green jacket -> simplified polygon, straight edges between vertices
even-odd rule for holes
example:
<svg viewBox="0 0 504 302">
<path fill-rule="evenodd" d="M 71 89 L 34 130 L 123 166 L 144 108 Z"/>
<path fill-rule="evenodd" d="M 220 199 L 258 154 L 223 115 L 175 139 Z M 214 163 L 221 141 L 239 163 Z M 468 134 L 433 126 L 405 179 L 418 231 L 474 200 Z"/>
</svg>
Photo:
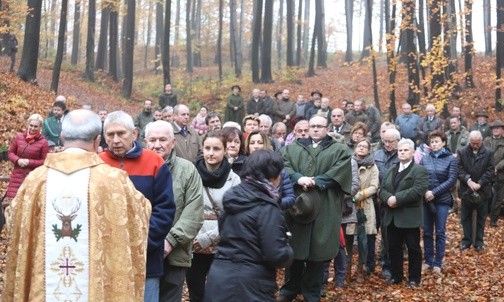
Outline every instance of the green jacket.
<svg viewBox="0 0 504 302">
<path fill-rule="evenodd" d="M 173 183 L 173 190 L 176 203 L 176 210 L 174 219 L 174 223 L 166 238 L 173 248 L 172 252 L 168 255 L 168 260 L 170 265 L 181 267 L 191 267 L 192 247 L 193 240 L 198 233 L 203 223 L 203 207 L 202 182 L 198 172 L 195 167 L 191 162 L 177 156 L 174 149 L 166 163 L 172 175 Z"/>
<path fill-rule="evenodd" d="M 158 108 L 161 110 L 165 108 L 167 106 L 175 107 L 176 104 L 177 106 L 177 95 L 172 93 L 171 94 L 163 93 L 159 96 L 159 99 Z"/>
<path fill-rule="evenodd" d="M 225 122 L 229 121 L 233 121 L 238 123 L 238 124 L 242 125 L 244 116 L 245 116 L 245 108 L 243 98 L 240 94 L 231 94 L 228 98 L 228 100 L 225 112 Z M 234 111 L 234 107 L 236 107 L 239 109 L 235 110 Z"/>
<path fill-rule="evenodd" d="M 312 148 L 311 139 L 300 139 L 280 150 L 285 163 L 285 168 L 290 177 L 297 196 L 302 190 L 296 181 L 303 176 L 315 177 L 316 188 L 319 192 L 321 200 L 320 212 L 314 221 L 309 224 L 302 224 L 295 222 L 287 211 L 286 220 L 289 228 L 292 233 L 291 244 L 294 251 L 294 258 L 299 260 L 320 261 L 326 261 L 332 259 L 337 255 L 339 247 L 339 232 L 342 216 L 342 202 L 345 193 L 350 195 L 352 182 L 351 153 L 345 145 L 338 143 L 328 136 L 322 140 L 317 148 Z"/>
<path fill-rule="evenodd" d="M 495 168 L 497 176 L 497 180 L 502 183 L 503 181 L 504 183 L 504 138 L 502 138 L 496 139 L 491 136 L 484 139 L 484 146 L 486 147 L 493 152 L 494 160 L 495 164 Z"/>
<path fill-rule="evenodd" d="M 60 139 L 60 134 L 62 129 L 61 127 L 61 123 L 58 122 L 55 116 L 51 116 L 51 117 L 45 119 L 43 125 L 42 131 L 42 135 L 49 141 L 50 141 L 54 142 L 56 146 L 61 146 L 63 145 Z"/>
<path fill-rule="evenodd" d="M 414 161 L 410 164 L 413 165 L 408 173 L 399 183 L 396 189 L 394 189 L 393 182 L 393 172 L 398 170 L 399 164 L 393 165 L 386 173 L 382 182 L 379 197 L 383 201 L 384 215 L 384 225 L 389 226 L 393 221 L 396 228 L 417 228 L 423 226 L 423 196 L 428 189 L 429 179 L 428 173 L 425 167 L 415 164 Z M 393 208 L 388 207 L 387 202 L 390 196 L 395 196 L 397 201 L 397 207 Z"/>
</svg>

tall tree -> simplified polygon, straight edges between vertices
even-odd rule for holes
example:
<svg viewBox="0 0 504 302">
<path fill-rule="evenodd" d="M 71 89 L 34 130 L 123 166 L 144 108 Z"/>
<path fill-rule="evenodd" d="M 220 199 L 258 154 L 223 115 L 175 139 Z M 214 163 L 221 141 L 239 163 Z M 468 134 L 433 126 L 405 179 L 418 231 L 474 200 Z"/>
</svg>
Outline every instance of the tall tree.
<svg viewBox="0 0 504 302">
<path fill-rule="evenodd" d="M 371 36 L 370 26 L 371 20 L 370 15 L 372 18 L 372 2 L 364 1 L 365 5 L 365 9 L 366 13 L 365 12 L 364 26 L 363 47 L 361 54 L 361 60 L 366 57 L 370 56 L 370 47 L 372 43 Z M 369 11 L 370 13 L 367 12 Z"/>
<path fill-rule="evenodd" d="M 273 21 L 273 6 L 274 0 L 265 0 L 265 7 L 263 33 L 262 53 L 261 58 L 261 83 L 268 83 L 273 82 L 272 74 L 271 61 L 272 43 Z"/>
<path fill-rule="evenodd" d="M 420 84 L 418 73 L 417 56 L 417 51 L 414 43 L 415 31 L 414 23 L 415 1 L 405 0 L 407 1 L 403 1 L 402 12 L 402 24 L 401 26 L 405 49 L 403 49 L 404 56 L 405 55 L 408 73 L 408 99 L 412 106 L 419 104 L 420 98 L 418 91 Z"/>
<path fill-rule="evenodd" d="M 296 23 L 297 24 L 296 33 L 297 37 L 296 42 L 296 52 L 295 65 L 299 66 L 301 65 L 302 51 L 302 24 L 303 2 L 304 1 L 300 0 L 298 2 L 298 11 Z"/>
<path fill-rule="evenodd" d="M 282 64 L 282 48 L 283 28 L 283 18 L 284 4 L 284 0 L 279 0 L 279 18 L 277 23 L 276 38 L 276 48 L 278 60 L 277 62 L 278 64 L 278 70 L 281 70 Z"/>
<path fill-rule="evenodd" d="M 310 22 L 310 0 L 305 0 L 304 12 L 303 27 L 303 39 L 302 37 L 303 44 L 302 49 L 303 47 L 303 57 L 305 62 L 306 62 L 308 57 L 309 44 L 310 26 L 309 28 Z"/>
<path fill-rule="evenodd" d="M 110 15 L 110 33 L 109 66 L 109 74 L 115 82 L 119 80 L 119 69 L 118 71 L 119 66 L 118 49 L 119 37 L 118 28 L 119 16 L 118 11 L 119 7 L 119 3 L 117 0 L 111 8 Z"/>
<path fill-rule="evenodd" d="M 380 0 L 380 10 L 379 25 L 379 29 L 378 48 L 378 52 L 382 54 L 384 31 L 385 15 L 384 11 L 385 7 L 385 0 Z"/>
<path fill-rule="evenodd" d="M 98 46 L 95 65 L 96 69 L 104 70 L 106 65 L 107 51 L 108 34 L 110 14 L 110 5 L 102 2 L 101 12 L 100 27 L 100 33 L 99 37 Z"/>
<path fill-rule="evenodd" d="M 315 22 L 314 26 L 311 46 L 310 55 L 307 74 L 310 77 L 315 75 L 315 44 L 318 43 L 316 47 L 321 48 L 320 41 L 318 38 L 319 37 L 319 33 L 322 29 L 321 30 L 322 24 L 322 7 L 323 9 L 322 2 L 324 0 L 315 0 Z"/>
<path fill-rule="evenodd" d="M 80 8 L 81 0 L 77 0 L 75 1 L 74 12 L 74 26 L 72 42 L 72 46 L 71 63 L 72 65 L 76 65 L 78 63 L 80 38 Z"/>
<path fill-rule="evenodd" d="M 387 30 L 386 40 L 387 62 L 389 77 L 389 85 L 390 114 L 390 120 L 393 121 L 397 116 L 396 103 L 396 99 L 395 95 L 396 87 L 397 61 L 394 50 L 395 48 L 396 39 L 395 28 L 397 0 L 392 0 L 392 10 L 390 19 L 384 18 L 389 22 L 386 26 Z M 385 7 L 385 11 L 388 12 L 390 6 L 386 5 Z"/>
<path fill-rule="evenodd" d="M 181 4 L 181 0 L 177 0 L 176 5 L 175 27 L 174 41 L 175 51 L 173 52 L 172 59 L 172 66 L 175 67 L 179 67 L 180 63 L 180 60 L 178 52 L 179 51 L 180 33 L 180 28 Z"/>
<path fill-rule="evenodd" d="M 501 69 L 504 68 L 504 5 L 504 0 L 497 0 L 496 7 L 497 22 L 496 24 L 497 30 L 496 61 L 496 78 L 497 82 L 495 96 L 495 104 L 496 110 L 500 112 L 504 107 L 504 102 L 502 94 L 502 88 L 504 85 L 504 79 L 502 78 Z"/>
<path fill-rule="evenodd" d="M 473 88 L 475 87 L 473 79 L 472 68 L 472 62 L 474 47 L 473 41 L 472 26 L 472 4 L 473 0 L 465 0 L 465 35 L 464 58 L 464 63 L 466 76 L 465 77 L 465 88 Z"/>
<path fill-rule="evenodd" d="M 171 84 L 170 67 L 170 43 L 171 21 L 171 0 L 166 0 L 165 7 L 165 17 L 164 28 L 163 33 L 164 31 L 164 36 L 162 42 L 162 53 L 163 73 L 163 77 L 164 83 L 163 88 L 167 84 Z"/>
<path fill-rule="evenodd" d="M 287 11 L 286 13 L 287 41 L 287 66 L 294 66 L 294 38 L 295 40 L 294 31 L 294 10 L 295 12 L 294 5 L 294 0 L 286 0 L 286 7 Z"/>
<path fill-rule="evenodd" d="M 261 39 L 262 23 L 263 0 L 254 0 L 252 28 L 252 34 L 251 57 L 251 61 L 252 81 L 257 84 L 260 80 L 260 72 L 259 55 Z"/>
<path fill-rule="evenodd" d="M 485 51 L 485 55 L 487 56 L 491 55 L 492 51 L 492 37 L 491 33 L 492 29 L 491 22 L 491 0 L 483 0 L 483 15 L 484 29 Z"/>
<path fill-rule="evenodd" d="M 327 45 L 325 37 L 326 36 L 325 27 L 325 15 L 324 0 L 316 2 L 316 9 L 318 8 L 320 10 L 319 19 L 319 29 L 317 33 L 317 48 L 318 52 L 317 59 L 317 67 L 327 68 L 327 64 L 326 60 L 327 58 L 326 51 Z"/>
<path fill-rule="evenodd" d="M 96 0 L 89 0 L 88 15 L 88 28 L 87 32 L 86 55 L 86 66 L 85 71 L 83 75 L 84 78 L 92 82 L 94 81 L 94 60 L 95 36 L 96 14 Z"/>
<path fill-rule="evenodd" d="M 217 49 L 217 55 L 216 57 L 218 66 L 219 80 L 219 86 L 221 83 L 223 78 L 222 61 L 222 46 L 223 26 L 224 4 L 224 0 L 219 0 L 219 17 L 218 28 Z"/>
<path fill-rule="evenodd" d="M 345 0 L 345 8 L 346 30 L 346 43 L 345 62 L 351 62 L 353 59 L 352 44 L 353 22 L 353 0 Z"/>
<path fill-rule="evenodd" d="M 418 3 L 419 7 L 418 8 L 419 13 L 418 14 L 418 20 L 416 26 L 416 35 L 418 43 L 419 51 L 418 58 L 419 64 L 418 64 L 420 71 L 422 81 L 424 81 L 426 77 L 426 71 L 423 62 L 425 61 L 425 57 L 427 52 L 426 47 L 425 33 L 425 29 L 424 22 L 425 24 L 424 11 L 424 0 L 419 0 Z M 423 84 L 423 92 L 424 96 L 428 96 L 428 87 Z"/>
<path fill-rule="evenodd" d="M 130 99 L 132 90 L 133 82 L 134 43 L 135 29 L 135 17 L 136 0 L 127 0 L 127 7 L 126 22 L 125 37 L 124 60 L 124 78 L 122 90 L 122 94 L 126 97 Z"/>
<path fill-rule="evenodd" d="M 17 75 L 23 80 L 27 82 L 36 82 L 36 79 L 39 49 L 41 14 L 41 9 L 42 1 L 38 0 L 28 0 L 27 7 L 27 12 L 25 24 L 25 31 L 22 55 L 21 57 L 19 69 Z"/>
<path fill-rule="evenodd" d="M 144 66 L 145 70 L 147 68 L 148 54 L 148 50 L 150 46 L 151 31 L 152 23 L 152 18 L 153 10 L 154 10 L 152 1 L 149 1 L 148 15 L 147 26 L 146 41 L 145 45 L 144 58 Z"/>
<path fill-rule="evenodd" d="M 193 8 L 193 15 L 192 19 L 193 29 L 193 41 L 194 45 L 193 56 L 193 65 L 197 67 L 202 67 L 201 56 L 201 28 L 202 0 L 195 0 Z"/>
<path fill-rule="evenodd" d="M 67 21 L 67 14 L 68 0 L 62 0 L 61 4 L 60 19 L 58 36 L 58 40 L 57 51 L 54 65 L 50 90 L 56 94 L 58 90 L 59 79 L 60 73 L 63 57 L 63 52 L 65 37 Z"/>
<path fill-rule="evenodd" d="M 428 3 L 430 3 L 429 10 L 430 14 L 429 25 L 430 30 L 429 45 L 430 52 L 436 56 L 437 56 L 436 60 L 441 60 L 444 59 L 439 57 L 444 55 L 443 48 L 443 41 L 441 32 L 442 24 L 441 18 L 442 14 L 443 2 L 445 0 L 433 0 Z M 444 85 L 444 79 L 443 68 L 435 64 L 431 64 L 431 74 L 433 75 L 431 81 L 431 87 L 432 91 L 436 92 L 438 87 Z"/>
<path fill-rule="evenodd" d="M 155 26 L 156 30 L 155 39 L 155 48 L 154 69 L 156 74 L 157 74 L 161 59 L 161 51 L 160 49 L 163 42 L 162 43 L 163 37 L 163 5 L 162 0 L 156 0 L 156 11 Z"/>
<path fill-rule="evenodd" d="M 186 3 L 186 72 L 189 73 L 193 73 L 192 54 L 192 42 L 190 15 L 191 17 L 191 4 L 192 0 L 187 0 Z"/>
<path fill-rule="evenodd" d="M 370 51 L 372 62 L 372 68 L 373 88 L 374 104 L 376 108 L 380 111 L 381 111 L 380 106 L 378 92 L 377 67 L 376 69 L 376 65 L 375 54 L 373 47 L 373 44 L 371 42 L 370 47 Z M 373 22 L 369 22 L 368 27 L 369 25 L 369 31 L 370 39 L 372 42 L 372 23 Z M 371 10 L 367 10 L 368 17 L 370 21 L 372 21 L 372 15 L 371 17 L 372 12 Z M 366 0 L 368 8 L 369 6 L 370 8 L 372 4 L 372 0 Z"/>
<path fill-rule="evenodd" d="M 234 60 L 235 77 L 241 77 L 242 71 L 242 51 L 241 46 L 239 40 L 239 36 L 237 24 L 236 5 L 236 0 L 230 0 L 230 26 L 231 44 L 233 45 L 234 53 Z"/>
</svg>

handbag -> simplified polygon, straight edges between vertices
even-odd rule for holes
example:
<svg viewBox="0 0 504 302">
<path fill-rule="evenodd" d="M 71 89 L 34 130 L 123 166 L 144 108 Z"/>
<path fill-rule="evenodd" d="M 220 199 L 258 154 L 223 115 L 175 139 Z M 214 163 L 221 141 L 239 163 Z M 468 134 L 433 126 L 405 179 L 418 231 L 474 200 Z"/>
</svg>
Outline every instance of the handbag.
<svg viewBox="0 0 504 302">
<path fill-rule="evenodd" d="M 342 205 L 342 216 L 345 217 L 346 217 L 352 214 L 353 210 L 353 205 L 352 198 L 350 195 L 346 195 L 343 200 Z"/>
</svg>

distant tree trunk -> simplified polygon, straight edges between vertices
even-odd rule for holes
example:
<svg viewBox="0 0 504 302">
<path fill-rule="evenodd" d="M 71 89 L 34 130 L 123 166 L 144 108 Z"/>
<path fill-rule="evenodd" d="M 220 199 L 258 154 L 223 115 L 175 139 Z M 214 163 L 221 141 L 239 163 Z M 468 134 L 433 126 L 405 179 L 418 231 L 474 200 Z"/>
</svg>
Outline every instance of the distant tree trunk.
<svg viewBox="0 0 504 302">
<path fill-rule="evenodd" d="M 430 18 L 429 22 L 430 26 L 430 31 L 429 48 L 431 53 L 441 53 L 442 51 L 441 20 L 442 4 L 443 0 L 431 0 L 429 9 L 430 13 Z M 440 70 L 442 67 L 431 66 L 431 74 L 433 74 L 431 82 L 431 90 L 436 92 L 436 88 L 442 86 L 444 83 L 444 76 L 442 71 Z"/>
<path fill-rule="evenodd" d="M 110 16 L 110 38 L 109 61 L 109 74 L 115 82 L 119 80 L 118 64 L 119 60 L 118 55 L 118 42 L 119 38 L 118 29 L 118 8 L 116 7 L 111 9 Z"/>
<path fill-rule="evenodd" d="M 129 99 L 131 97 L 133 82 L 133 69 L 134 47 L 135 25 L 135 12 L 136 0 L 127 0 L 126 28 L 125 33 L 124 64 L 125 62 L 124 74 L 124 78 L 122 90 L 122 94 Z"/>
<path fill-rule="evenodd" d="M 172 66 L 175 67 L 179 67 L 180 65 L 179 49 L 180 35 L 180 31 L 181 1 L 177 0 L 176 5 L 175 29 L 174 42 L 175 50 L 172 55 Z"/>
<path fill-rule="evenodd" d="M 408 73 L 408 100 L 412 106 L 419 104 L 420 99 L 419 92 L 418 94 L 420 83 L 418 74 L 417 55 L 417 51 L 414 43 L 415 27 L 414 29 L 415 7 L 415 1 L 404 1 L 402 11 L 402 32 L 405 48 L 402 50 L 405 56 Z"/>
<path fill-rule="evenodd" d="M 282 63 L 282 48 L 283 28 L 283 18 L 284 4 L 284 0 L 279 0 L 279 18 L 277 22 L 276 43 L 276 48 L 278 60 L 278 70 L 281 70 Z"/>
<path fill-rule="evenodd" d="M 195 44 L 193 56 L 193 65 L 197 67 L 201 67 L 202 66 L 201 57 L 201 9 L 202 11 L 201 4 L 202 0 L 197 0 L 195 1 L 194 12 L 193 25 L 194 37 L 193 41 Z"/>
<path fill-rule="evenodd" d="M 239 45 L 243 45 L 244 42 L 243 37 L 245 20 L 245 0 L 241 0 L 240 3 L 240 18 L 239 35 L 239 39 L 238 37 Z"/>
<path fill-rule="evenodd" d="M 385 5 L 384 0 L 380 0 L 380 12 L 379 23 L 380 21 L 379 27 L 379 31 L 378 48 L 378 52 L 381 53 L 382 53 L 383 49 L 383 41 L 384 25 L 385 21 L 384 16 L 384 7 Z"/>
<path fill-rule="evenodd" d="M 223 26 L 224 5 L 224 0 L 219 0 L 219 27 L 218 31 L 217 50 L 217 61 L 219 72 L 219 86 L 221 83 L 223 78 L 222 61 L 222 46 Z"/>
<path fill-rule="evenodd" d="M 346 30 L 346 40 L 347 42 L 345 56 L 345 62 L 351 62 L 353 59 L 352 44 L 353 22 L 353 0 L 345 0 L 345 8 Z"/>
<path fill-rule="evenodd" d="M 71 64 L 75 66 L 78 62 L 79 53 L 80 31 L 80 6 L 81 2 L 80 0 L 76 0 L 75 2 L 74 13 L 74 26 L 72 42 Z"/>
<path fill-rule="evenodd" d="M 495 106 L 497 111 L 501 112 L 504 107 L 504 102 L 502 94 L 502 89 L 504 81 L 501 74 L 501 68 L 504 68 L 504 5 L 504 0 L 497 0 L 496 7 L 497 22 L 496 25 L 497 29 L 497 33 L 496 58 L 496 80 L 500 82 L 496 85 L 495 102 Z"/>
<path fill-rule="evenodd" d="M 286 60 L 287 66 L 294 66 L 294 38 L 295 40 L 294 33 L 294 0 L 286 0 L 286 7 L 287 11 L 286 16 L 287 40 L 287 62 Z"/>
<path fill-rule="evenodd" d="M 263 34 L 262 52 L 261 59 L 262 62 L 261 67 L 261 83 L 269 83 L 273 82 L 271 66 L 272 39 L 273 23 L 273 8 L 274 0 L 265 0 L 265 7 Z"/>
<path fill-rule="evenodd" d="M 310 18 L 310 0 L 305 0 L 304 12 L 303 27 L 303 39 L 302 37 L 303 44 L 302 49 L 303 47 L 303 60 L 304 60 L 303 64 L 305 64 L 308 59 L 309 40 L 310 28 L 309 30 Z"/>
<path fill-rule="evenodd" d="M 167 84 L 171 84 L 170 65 L 170 58 L 171 60 L 170 51 L 170 43 L 171 21 L 171 0 L 166 0 L 165 5 L 165 10 L 164 14 L 165 14 L 164 26 L 162 43 L 162 47 L 163 79 L 164 84 L 163 87 Z"/>
<path fill-rule="evenodd" d="M 125 73 L 126 65 L 125 55 L 126 41 L 127 21 L 127 13 L 122 15 L 122 19 L 121 34 L 120 36 L 121 40 L 121 46 L 119 54 L 121 56 L 120 58 L 121 64 L 120 66 Z M 124 6 L 127 10 L 128 2 L 129 0 L 124 0 Z"/>
<path fill-rule="evenodd" d="M 43 10 L 41 15 L 42 15 L 46 16 L 43 18 L 44 24 L 44 29 L 45 41 L 44 54 L 43 56 L 46 60 L 48 56 L 49 44 L 51 39 L 49 39 L 49 26 L 50 28 L 49 22 L 50 24 L 49 12 L 50 8 L 47 6 L 49 6 L 48 1 L 40 1 L 43 2 Z"/>
<path fill-rule="evenodd" d="M 310 77 L 315 75 L 315 44 L 318 40 L 319 31 L 321 30 L 321 22 L 322 18 L 321 13 L 321 1 L 324 1 L 322 0 L 315 0 L 315 20 L 313 33 L 312 40 L 310 56 L 308 67 L 307 76 Z M 318 46 L 320 49 L 321 45 L 320 44 L 316 46 Z"/>
<path fill-rule="evenodd" d="M 147 69 L 148 53 L 149 48 L 150 44 L 151 33 L 152 27 L 152 22 L 153 6 L 152 2 L 149 2 L 148 16 L 147 25 L 147 29 L 145 49 L 144 56 L 144 68 Z"/>
<path fill-rule="evenodd" d="M 296 50 L 296 56 L 295 65 L 300 67 L 301 63 L 302 51 L 301 46 L 302 48 L 302 13 L 303 11 L 302 0 L 299 0 L 298 3 L 297 27 L 297 31 Z"/>
<path fill-rule="evenodd" d="M 472 59 L 474 48 L 473 42 L 472 27 L 472 0 L 465 0 L 465 13 L 466 11 L 465 20 L 465 40 L 464 55 L 465 71 L 466 75 L 465 80 L 465 88 L 473 88 L 475 87 L 473 79 L 472 70 Z"/>
<path fill-rule="evenodd" d="M 371 42 L 370 47 L 370 52 L 372 60 L 372 68 L 373 88 L 374 104 L 377 109 L 381 112 L 378 93 L 378 87 L 377 72 L 375 56 L 373 45 Z M 372 23 L 373 22 L 369 22 L 368 27 L 369 25 L 369 31 L 370 39 L 372 42 Z M 370 21 L 372 21 L 372 12 L 371 10 L 367 10 L 368 17 Z M 367 6 L 370 7 L 372 6 L 372 0 L 367 0 Z"/>
<path fill-rule="evenodd" d="M 108 35 L 108 31 L 110 16 L 110 7 L 111 6 L 107 5 L 102 6 L 102 10 L 100 24 L 100 34 L 98 43 L 98 47 L 96 59 L 96 69 L 104 70 L 106 66 L 107 50 Z"/>
<path fill-rule="evenodd" d="M 54 38 L 56 33 L 57 9 L 57 1 L 55 0 L 51 0 L 51 4 L 50 9 L 51 10 L 50 17 L 51 22 L 50 31 L 48 34 L 49 38 L 48 49 L 52 51 L 54 48 Z"/>
<path fill-rule="evenodd" d="M 89 0 L 88 17 L 87 43 L 86 44 L 86 66 L 85 71 L 83 75 L 84 78 L 92 82 L 94 81 L 94 61 L 95 35 L 96 13 L 96 0 Z"/>
<path fill-rule="evenodd" d="M 447 3 L 447 25 L 449 37 L 449 50 L 448 54 L 450 58 L 450 62 L 453 66 L 452 67 L 453 71 L 457 71 L 457 48 L 456 50 L 457 42 L 457 17 L 455 4 L 455 0 L 449 0 Z"/>
<path fill-rule="evenodd" d="M 42 1 L 38 0 L 28 0 L 27 6 L 30 13 L 26 15 L 25 27 L 25 31 L 22 54 L 19 69 L 17 75 L 23 80 L 27 82 L 36 82 L 40 35 L 41 13 L 41 7 Z"/>
<path fill-rule="evenodd" d="M 193 73 L 192 55 L 191 26 L 190 18 L 191 12 L 191 0 L 187 0 L 186 3 L 186 72 L 188 73 Z"/>
<path fill-rule="evenodd" d="M 419 48 L 418 63 L 420 70 L 421 78 L 424 82 L 426 75 L 426 71 L 423 65 L 423 61 L 425 60 L 426 52 L 425 30 L 424 23 L 425 22 L 424 15 L 424 0 L 419 0 L 419 5 L 418 12 L 419 10 L 418 22 L 416 25 L 416 34 Z M 423 83 L 423 95 L 426 96 L 428 95 L 428 87 Z"/>
<path fill-rule="evenodd" d="M 490 56 L 492 52 L 492 46 L 491 33 L 492 29 L 491 20 L 491 0 L 483 0 L 483 14 L 484 30 L 485 50 L 485 54 L 486 56 Z"/>
<path fill-rule="evenodd" d="M 463 12 L 462 4 L 462 0 L 458 0 L 459 16 L 459 27 L 463 33 L 464 29 L 465 19 L 465 15 Z M 465 35 L 461 33 L 460 36 L 460 41 L 461 49 L 460 53 L 464 53 L 464 43 Z"/>
<path fill-rule="evenodd" d="M 262 24 L 263 0 L 254 0 L 252 31 L 251 59 L 251 63 L 252 79 L 253 83 L 260 83 L 260 68 L 259 55 L 261 38 Z"/>
<path fill-rule="evenodd" d="M 56 94 L 58 90 L 59 79 L 60 73 L 63 57 L 63 52 L 67 21 L 67 14 L 68 0 L 62 0 L 61 5 L 60 20 L 59 27 L 58 40 L 57 51 L 54 65 L 50 90 Z"/>
<path fill-rule="evenodd" d="M 234 53 L 234 61 L 235 77 L 241 77 L 242 71 L 242 54 L 241 45 L 239 45 L 238 34 L 237 20 L 236 9 L 236 0 L 230 0 L 230 18 L 231 44 L 233 45 Z"/>
<path fill-rule="evenodd" d="M 365 11 L 366 9 L 364 24 L 364 29 L 363 48 L 361 54 L 361 60 L 370 55 L 370 51 L 369 48 L 372 44 L 370 28 L 372 28 L 368 25 L 371 23 L 370 15 L 372 16 L 372 2 L 365 1 Z M 368 13 L 367 13 L 369 10 L 370 14 Z"/>
<path fill-rule="evenodd" d="M 156 21 L 155 49 L 155 53 L 154 68 L 156 75 L 159 69 L 161 58 L 161 52 L 160 48 L 163 42 L 162 42 L 164 34 L 163 31 L 163 5 L 162 0 L 156 0 L 156 16 L 155 23 Z"/>
<path fill-rule="evenodd" d="M 397 118 L 396 102 L 395 93 L 397 66 L 397 61 L 395 57 L 394 49 L 396 38 L 395 34 L 396 8 L 396 1 L 392 1 L 392 11 L 391 16 L 389 19 L 385 18 L 389 23 L 388 19 L 391 22 L 385 27 L 388 29 L 386 38 L 387 62 L 389 77 L 389 90 L 390 109 L 389 107 L 390 116 L 389 120 L 393 121 Z M 386 4 L 385 9 L 386 13 L 389 9 Z"/>
<path fill-rule="evenodd" d="M 327 68 L 326 42 L 325 37 L 326 36 L 325 29 L 325 15 L 324 0 L 316 1 L 315 7 L 320 10 L 319 19 L 319 30 L 317 36 L 317 50 L 318 48 L 317 65 L 318 67 Z"/>
</svg>

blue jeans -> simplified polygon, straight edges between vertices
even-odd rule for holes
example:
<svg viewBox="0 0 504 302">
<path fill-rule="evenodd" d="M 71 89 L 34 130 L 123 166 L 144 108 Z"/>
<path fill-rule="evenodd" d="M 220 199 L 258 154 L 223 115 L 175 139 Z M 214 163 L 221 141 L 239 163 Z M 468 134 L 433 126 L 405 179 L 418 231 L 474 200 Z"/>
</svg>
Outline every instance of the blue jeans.
<svg viewBox="0 0 504 302">
<path fill-rule="evenodd" d="M 427 205 L 424 202 L 423 217 L 423 225 L 424 223 L 423 231 L 424 251 L 425 263 L 430 266 L 441 267 L 445 253 L 446 239 L 446 223 L 449 210 L 449 205 L 445 204 L 435 204 L 436 209 L 436 213 L 432 214 L 429 210 Z M 434 251 L 434 229 L 435 231 L 435 254 Z"/>
<path fill-rule="evenodd" d="M 337 256 L 334 259 L 334 263 L 335 281 L 338 282 L 343 282 L 345 277 L 346 271 L 346 250 L 340 245 L 339 251 Z M 322 283 L 326 284 L 329 276 L 329 273 L 330 261 L 326 261 L 328 262 L 324 262 L 324 282 Z"/>
<path fill-rule="evenodd" d="M 147 278 L 145 284 L 145 289 L 144 302 L 158 302 L 159 300 L 159 289 L 160 279 L 158 278 Z"/>
</svg>

